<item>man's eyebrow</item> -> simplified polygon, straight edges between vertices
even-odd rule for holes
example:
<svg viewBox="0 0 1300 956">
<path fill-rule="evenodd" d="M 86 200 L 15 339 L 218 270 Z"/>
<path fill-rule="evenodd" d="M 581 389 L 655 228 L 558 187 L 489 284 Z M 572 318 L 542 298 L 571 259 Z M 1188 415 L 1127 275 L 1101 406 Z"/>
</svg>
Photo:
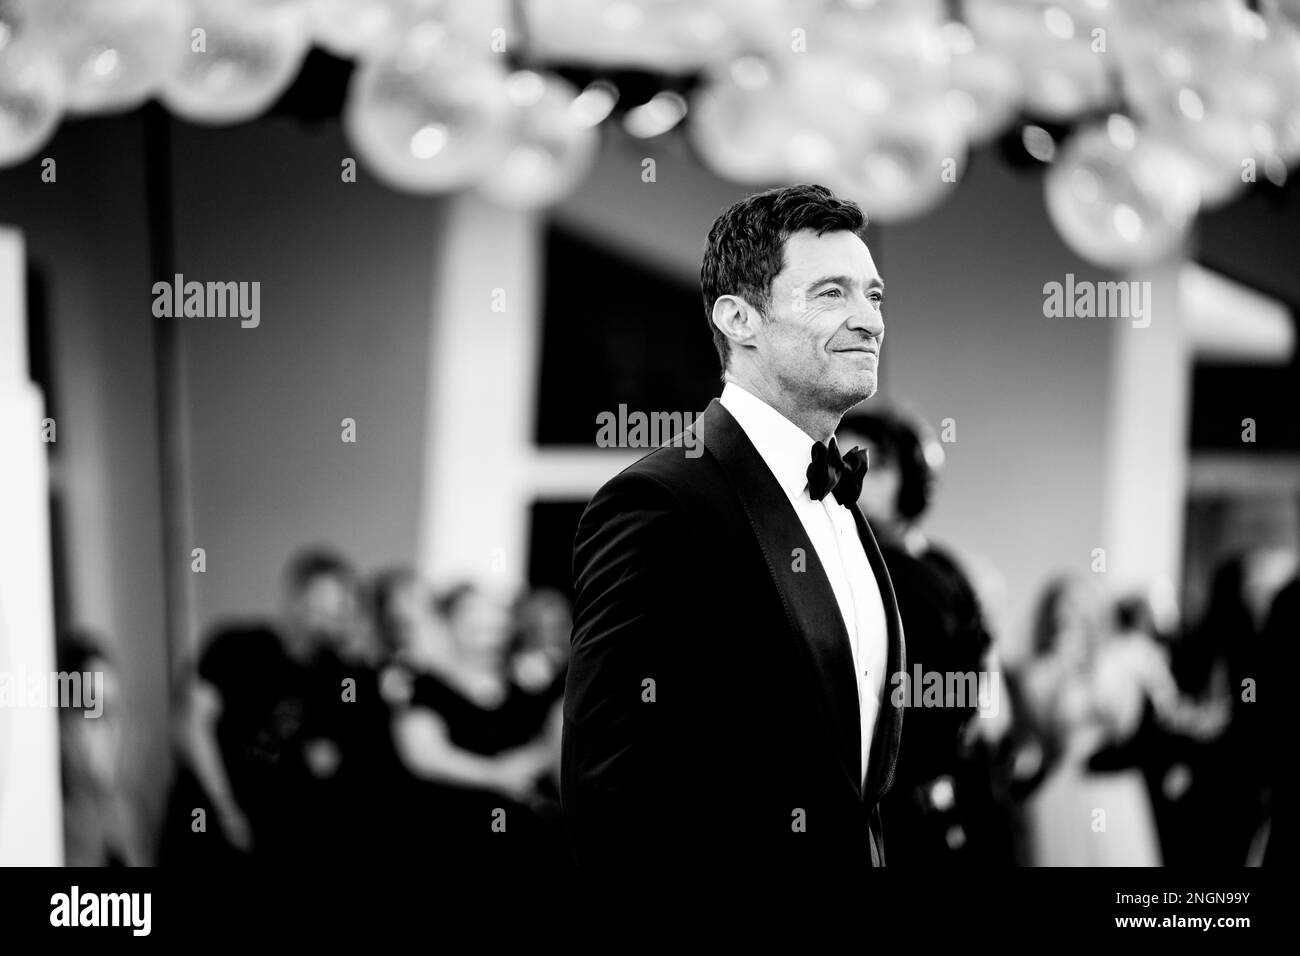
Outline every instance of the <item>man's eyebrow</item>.
<svg viewBox="0 0 1300 956">
<path fill-rule="evenodd" d="M 828 275 L 817 278 L 806 285 L 807 290 L 812 290 L 826 284 L 834 283 L 848 287 L 852 287 L 855 283 L 850 277 L 843 275 Z M 866 283 L 867 288 L 875 288 L 883 290 L 884 286 L 883 280 L 878 277 L 874 277 Z"/>
</svg>

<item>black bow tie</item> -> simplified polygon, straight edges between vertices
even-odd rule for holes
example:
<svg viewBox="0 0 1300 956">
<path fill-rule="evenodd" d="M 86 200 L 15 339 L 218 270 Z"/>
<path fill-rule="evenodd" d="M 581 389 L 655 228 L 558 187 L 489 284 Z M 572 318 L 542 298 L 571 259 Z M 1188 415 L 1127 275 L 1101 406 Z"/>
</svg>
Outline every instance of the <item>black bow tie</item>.
<svg viewBox="0 0 1300 956">
<path fill-rule="evenodd" d="M 866 451 L 856 446 L 841 458 L 835 438 L 831 436 L 827 445 L 817 441 L 811 447 L 811 461 L 806 473 L 808 480 L 810 497 L 815 501 L 822 500 L 827 493 L 832 493 L 840 504 L 849 507 L 855 506 L 860 493 L 863 479 L 868 470 L 868 457 Z"/>
</svg>

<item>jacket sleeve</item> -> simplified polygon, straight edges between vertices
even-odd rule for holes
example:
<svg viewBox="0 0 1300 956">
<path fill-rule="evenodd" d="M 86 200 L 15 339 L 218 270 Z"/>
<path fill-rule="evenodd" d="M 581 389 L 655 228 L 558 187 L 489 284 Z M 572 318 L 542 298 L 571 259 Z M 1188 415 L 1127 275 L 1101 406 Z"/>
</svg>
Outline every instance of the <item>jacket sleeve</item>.
<svg viewBox="0 0 1300 956">
<path fill-rule="evenodd" d="M 584 513 L 575 539 L 574 572 L 576 591 L 571 653 L 565 692 L 562 767 L 562 799 L 566 825 L 578 865 L 588 872 L 635 871 L 640 860 L 659 854 L 672 831 L 673 794 L 672 755 L 682 738 L 672 729 L 682 706 L 671 670 L 680 665 L 667 653 L 674 643 L 680 644 L 684 619 L 676 608 L 678 595 L 693 592 L 685 570 L 689 547 L 687 524 L 672 493 L 655 479 L 625 472 L 599 491 Z"/>
</svg>

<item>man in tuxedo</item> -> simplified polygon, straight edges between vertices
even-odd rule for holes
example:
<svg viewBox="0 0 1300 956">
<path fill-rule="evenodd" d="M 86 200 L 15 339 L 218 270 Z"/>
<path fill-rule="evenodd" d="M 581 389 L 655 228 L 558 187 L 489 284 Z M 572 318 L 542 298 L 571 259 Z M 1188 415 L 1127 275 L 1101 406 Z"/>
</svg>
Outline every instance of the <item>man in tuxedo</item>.
<svg viewBox="0 0 1300 956">
<path fill-rule="evenodd" d="M 862 236 L 866 221 L 861 209 L 818 185 L 800 185 L 753 194 L 721 214 L 710 230 L 701 273 L 705 309 L 722 367 L 723 392 L 694 423 L 695 441 L 669 442 L 622 472 L 595 493 L 574 539 L 575 616 L 564 709 L 562 799 L 576 862 L 591 875 L 771 873 L 785 880 L 857 872 L 886 863 L 879 805 L 892 780 L 904 715 L 891 704 L 889 675 L 905 669 L 903 635 L 891 583 L 875 539 L 856 503 L 867 461 L 859 451 L 842 455 L 833 436 L 842 414 L 876 392 L 881 341 L 883 284 Z"/>
</svg>

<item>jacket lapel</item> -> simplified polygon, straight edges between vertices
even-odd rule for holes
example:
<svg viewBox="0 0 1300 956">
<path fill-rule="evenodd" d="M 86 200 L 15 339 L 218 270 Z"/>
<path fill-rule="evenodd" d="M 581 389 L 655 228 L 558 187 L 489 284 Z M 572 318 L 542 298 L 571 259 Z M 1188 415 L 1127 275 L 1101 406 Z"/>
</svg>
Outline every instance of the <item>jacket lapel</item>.
<svg viewBox="0 0 1300 956">
<path fill-rule="evenodd" d="M 861 795 L 861 736 L 859 706 L 850 643 L 830 581 L 800 520 L 781 487 L 741 427 L 716 398 L 696 422 L 697 432 L 732 484 L 764 556 L 768 571 L 785 609 L 791 633 L 808 665 L 815 693 L 847 780 L 856 794 Z M 797 560 L 796 548 L 801 550 L 803 561 Z M 887 577 L 880 589 L 884 594 Z"/>
<path fill-rule="evenodd" d="M 876 722 L 868 766 L 868 777 L 864 791 L 864 799 L 870 804 L 876 803 L 892 785 L 901 739 L 903 716 L 903 704 L 894 704 L 891 683 L 887 680 L 882 690 L 883 698 Z M 887 676 L 906 672 L 906 655 L 903 628 L 891 580 L 877 541 L 859 507 L 855 504 L 851 509 L 859 536 L 873 570 L 884 607 L 887 624 Z"/>
</svg>

